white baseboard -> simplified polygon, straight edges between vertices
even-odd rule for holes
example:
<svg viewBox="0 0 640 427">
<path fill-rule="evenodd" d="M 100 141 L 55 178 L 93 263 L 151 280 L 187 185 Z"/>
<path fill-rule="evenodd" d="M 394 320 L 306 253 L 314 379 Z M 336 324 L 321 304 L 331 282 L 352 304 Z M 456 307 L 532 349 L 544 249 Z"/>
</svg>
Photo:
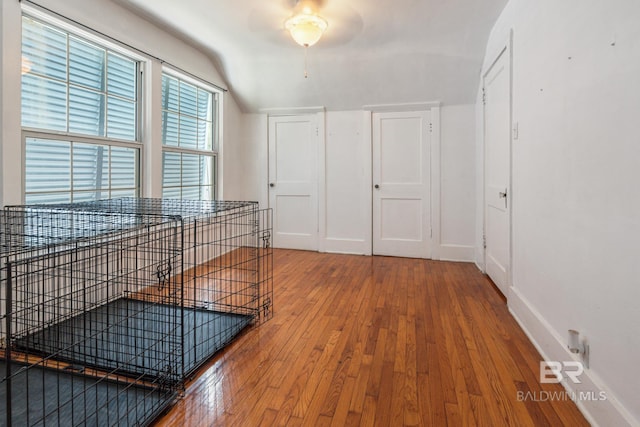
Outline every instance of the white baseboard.
<svg viewBox="0 0 640 427">
<path fill-rule="evenodd" d="M 475 263 L 480 270 L 484 273 L 485 273 L 484 251 L 481 246 L 475 248 L 475 257 L 474 259 Z"/>
<path fill-rule="evenodd" d="M 441 244 L 439 252 L 439 260 L 446 261 L 474 262 L 474 247 L 465 245 Z"/>
<path fill-rule="evenodd" d="M 371 255 L 371 250 L 366 247 L 367 242 L 363 240 L 353 239 L 331 238 L 326 238 L 323 243 L 321 252 L 366 255 Z M 445 261 L 466 262 L 474 262 L 474 247 L 463 245 L 441 245 L 439 252 L 439 260 Z"/>
<path fill-rule="evenodd" d="M 365 246 L 366 241 L 362 240 L 352 239 L 330 238 L 324 239 L 323 252 L 334 253 L 366 255 L 367 253 Z M 370 249 L 369 252 L 370 255 Z"/>
<path fill-rule="evenodd" d="M 635 420 L 629 412 L 616 398 L 613 393 L 597 375 L 593 370 L 586 369 L 580 377 L 581 383 L 577 384 L 565 379 L 561 382 L 569 394 L 577 397 L 575 403 L 588 421 L 594 426 L 640 426 L 640 420 Z M 516 288 L 511 287 L 508 300 L 509 310 L 541 355 L 545 361 L 580 361 L 567 348 L 565 341 L 549 324 L 542 316 Z M 597 396 L 602 391 L 607 399 L 589 399 L 594 391 Z M 578 398 L 583 392 L 587 399 Z"/>
</svg>

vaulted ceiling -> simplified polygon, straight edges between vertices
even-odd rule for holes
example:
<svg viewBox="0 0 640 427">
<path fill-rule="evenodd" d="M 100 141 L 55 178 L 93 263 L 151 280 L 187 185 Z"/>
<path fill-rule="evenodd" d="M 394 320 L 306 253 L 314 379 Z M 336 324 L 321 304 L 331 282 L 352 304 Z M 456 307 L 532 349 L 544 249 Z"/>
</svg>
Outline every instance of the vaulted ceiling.
<svg viewBox="0 0 640 427">
<path fill-rule="evenodd" d="M 360 109 L 365 105 L 441 101 L 446 104 L 472 103 L 475 99 L 486 42 L 491 28 L 508 0 L 318 0 L 320 12 L 329 22 L 329 27 L 321 40 L 307 51 L 308 78 L 304 77 L 305 51 L 288 36 L 283 23 L 290 16 L 296 0 L 115 0 L 129 9 L 195 45 L 211 57 L 234 97 L 244 111 L 254 112 L 269 108 L 315 107 L 322 106 L 330 110 Z"/>
</svg>

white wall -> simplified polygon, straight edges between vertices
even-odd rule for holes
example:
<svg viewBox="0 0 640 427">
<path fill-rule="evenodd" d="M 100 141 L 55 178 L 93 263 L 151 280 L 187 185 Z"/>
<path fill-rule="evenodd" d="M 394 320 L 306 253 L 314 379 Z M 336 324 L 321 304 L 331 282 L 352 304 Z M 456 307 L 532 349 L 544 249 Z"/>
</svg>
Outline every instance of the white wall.
<svg viewBox="0 0 640 427">
<path fill-rule="evenodd" d="M 371 250 L 371 230 L 368 218 L 371 199 L 367 192 L 371 193 L 370 174 L 371 163 L 370 144 L 366 139 L 364 130 L 366 115 L 361 111 L 344 111 L 326 113 L 325 176 L 326 199 L 325 208 L 325 229 L 324 250 L 330 252 L 339 252 L 369 254 Z"/>
<path fill-rule="evenodd" d="M 226 200 L 256 200 L 248 197 L 246 193 L 248 173 L 251 167 L 251 163 L 250 159 L 246 159 L 245 152 L 243 116 L 238 106 L 227 91 L 223 98 L 223 112 L 224 116 L 223 125 L 223 140 L 224 144 L 221 148 L 220 155 L 223 161 L 219 163 L 219 167 L 218 198 Z"/>
<path fill-rule="evenodd" d="M 475 236 L 475 227 L 474 223 L 476 194 L 475 189 L 475 105 L 463 105 L 443 106 L 441 110 L 441 180 L 440 215 L 441 227 L 440 234 L 441 238 L 440 259 L 445 260 L 457 260 L 470 261 L 474 259 Z"/>
<path fill-rule="evenodd" d="M 161 143 L 160 139 L 161 117 L 158 107 L 159 103 L 162 65 L 154 56 L 186 71 L 206 81 L 218 84 L 223 81 L 209 57 L 158 27 L 138 17 L 112 1 L 104 0 L 93 0 L 88 8 L 85 0 L 38 0 L 38 4 L 92 29 L 149 54 L 141 56 L 145 59 L 145 97 L 151 106 L 145 111 L 146 123 L 144 130 L 143 186 L 143 196 L 161 197 Z M 3 0 L 0 7 L 1 14 L 0 81 L 2 91 L 0 97 L 1 115 L 0 147 L 2 166 L 1 204 L 14 204 L 21 203 L 22 192 L 21 175 L 22 156 L 20 118 L 20 83 L 21 43 L 19 35 L 21 31 L 21 6 L 17 0 Z M 242 116 L 230 93 L 224 93 L 223 145 L 232 145 L 241 134 Z M 220 164 L 220 182 L 229 181 L 231 195 L 241 194 L 236 186 L 237 176 L 238 154 L 234 148 L 229 148 L 229 163 L 223 154 Z M 243 182 L 241 188 L 247 187 Z"/>
<path fill-rule="evenodd" d="M 568 328 L 577 329 L 589 340 L 591 352 L 590 367 L 579 385 L 567 384 L 577 390 L 605 391 L 608 399 L 596 402 L 583 400 L 577 402 L 592 422 L 602 425 L 640 424 L 640 387 L 638 363 L 640 359 L 640 208 L 640 143 L 638 127 L 640 107 L 640 2 L 633 0 L 592 1 L 512 0 L 496 24 L 487 47 L 486 68 L 513 28 L 513 120 L 519 124 L 519 138 L 513 141 L 513 226 L 512 291 L 509 298 L 510 308 L 545 356 L 552 360 L 573 360 L 566 349 Z"/>
<path fill-rule="evenodd" d="M 325 116 L 324 173 L 325 200 L 320 201 L 324 223 L 319 226 L 324 233 L 321 237 L 320 247 L 322 251 L 371 255 L 371 112 L 358 111 L 328 111 Z M 435 252 L 440 258 L 461 261 L 470 261 L 474 260 L 475 166 L 475 109 L 474 105 L 457 105 L 441 107 L 440 178 L 440 228 L 441 244 Z M 251 167 L 247 172 L 247 194 L 252 195 L 251 199 L 266 203 L 268 199 L 267 167 L 268 157 L 267 119 L 265 114 L 249 114 L 244 116 L 244 155 Z"/>
<path fill-rule="evenodd" d="M 244 170 L 246 181 L 245 195 L 247 199 L 258 201 L 260 206 L 265 208 L 269 205 L 268 190 L 268 119 L 267 114 L 245 114 L 243 117 L 243 134 L 242 141 L 245 166 Z"/>
</svg>

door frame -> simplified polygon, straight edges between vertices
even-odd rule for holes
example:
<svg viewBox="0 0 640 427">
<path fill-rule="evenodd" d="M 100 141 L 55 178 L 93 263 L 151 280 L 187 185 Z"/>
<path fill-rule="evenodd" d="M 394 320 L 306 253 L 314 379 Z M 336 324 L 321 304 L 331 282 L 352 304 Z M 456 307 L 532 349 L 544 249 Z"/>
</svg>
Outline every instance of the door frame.
<svg viewBox="0 0 640 427">
<path fill-rule="evenodd" d="M 271 117 L 275 117 L 315 115 L 316 117 L 318 129 L 317 160 L 317 216 L 317 235 L 316 250 L 319 252 L 325 252 L 326 227 L 326 172 L 325 168 L 326 160 L 326 150 L 325 127 L 326 111 L 324 107 L 303 107 L 299 108 L 272 108 L 259 110 L 263 113 L 266 113 L 267 137 L 266 155 L 267 159 L 266 182 L 265 180 L 266 202 L 271 209 L 270 202 L 269 185 L 271 158 L 270 160 L 269 140 L 270 130 L 269 125 Z"/>
<path fill-rule="evenodd" d="M 363 137 L 367 142 L 367 155 L 370 161 L 367 173 L 364 179 L 363 191 L 364 189 L 367 216 L 366 221 L 366 229 L 371 231 L 367 234 L 365 243 L 367 250 L 366 255 L 373 255 L 373 179 L 372 175 L 373 167 L 373 113 L 392 112 L 430 111 L 431 116 L 430 137 L 430 198 L 431 238 L 430 242 L 431 248 L 431 254 L 430 259 L 440 260 L 441 230 L 441 205 L 440 201 L 441 187 L 441 152 L 440 111 L 441 105 L 440 101 L 417 103 L 367 105 L 363 106 L 364 116 L 364 128 Z"/>
<path fill-rule="evenodd" d="M 506 282 L 507 291 L 504 295 L 508 302 L 512 291 L 513 281 L 513 164 L 513 142 L 514 138 L 513 115 L 513 30 L 510 30 L 507 40 L 489 57 L 491 61 L 482 71 L 482 154 L 482 171 L 481 175 L 482 183 L 482 240 L 481 244 L 482 260 L 483 264 L 481 269 L 486 275 L 487 255 L 486 246 L 487 214 L 486 207 L 487 203 L 486 184 L 487 180 L 486 173 L 487 170 L 486 165 L 487 161 L 486 154 L 487 139 L 486 134 L 486 117 L 484 97 L 485 89 L 485 79 L 493 67 L 503 54 L 507 55 L 506 59 L 508 64 L 509 80 L 509 156 L 508 171 L 509 169 L 508 186 L 507 191 L 509 195 L 508 200 L 509 205 L 508 218 L 509 241 L 508 268 L 506 276 L 507 284 Z"/>
</svg>

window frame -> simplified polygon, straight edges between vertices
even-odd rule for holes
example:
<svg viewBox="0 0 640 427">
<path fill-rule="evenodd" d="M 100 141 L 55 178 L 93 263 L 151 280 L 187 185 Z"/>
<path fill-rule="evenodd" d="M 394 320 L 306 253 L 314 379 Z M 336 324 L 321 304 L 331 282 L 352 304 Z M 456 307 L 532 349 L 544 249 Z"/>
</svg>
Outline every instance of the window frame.
<svg viewBox="0 0 640 427">
<path fill-rule="evenodd" d="M 100 146 L 119 147 L 133 149 L 137 150 L 136 163 L 135 185 L 133 189 L 135 192 L 135 197 L 139 197 L 141 190 L 142 179 L 141 178 L 141 170 L 143 150 L 143 143 L 137 142 L 135 143 L 109 140 L 105 138 L 99 139 L 88 138 L 83 136 L 71 135 L 56 133 L 50 133 L 23 129 L 21 141 L 22 145 L 22 184 L 23 188 L 22 195 L 22 203 L 26 203 L 26 198 L 27 194 L 41 195 L 63 193 L 58 191 L 35 192 L 27 193 L 26 185 L 27 179 L 26 175 L 27 139 L 33 139 L 56 140 L 73 144 L 86 144 Z M 107 192 L 109 193 L 119 191 L 129 190 L 129 188 L 113 188 L 110 181 L 109 186 L 105 188 L 92 190 L 76 190 L 75 194 L 81 194 L 96 191 Z M 70 189 L 68 192 L 70 196 L 70 202 L 74 201 L 74 187 L 72 171 L 73 167 L 73 156 L 70 160 L 71 167 L 70 174 Z M 73 148 L 70 152 L 73 153 Z"/>
<path fill-rule="evenodd" d="M 181 173 L 181 185 L 175 186 L 165 187 L 164 182 L 164 153 L 167 152 L 200 156 L 207 156 L 212 158 L 211 189 L 211 200 L 216 200 L 218 195 L 220 144 L 221 142 L 221 132 L 220 119 L 222 116 L 222 98 L 223 92 L 219 89 L 179 71 L 163 64 L 162 77 L 167 76 L 178 80 L 178 83 L 184 82 L 195 87 L 208 92 L 212 95 L 211 100 L 214 110 L 212 117 L 212 134 L 211 149 L 206 149 L 188 148 L 177 146 L 165 145 L 164 140 L 164 130 L 161 130 L 161 156 L 162 160 L 161 171 L 161 191 L 164 198 L 164 192 L 165 188 L 180 189 L 180 199 L 183 195 L 183 189 L 190 186 L 182 185 L 182 170 Z M 160 105 L 161 114 L 164 114 L 165 110 L 164 105 Z M 199 182 L 199 188 L 203 187 L 202 182 Z"/>
<path fill-rule="evenodd" d="M 134 140 L 104 136 L 84 134 L 67 131 L 60 131 L 35 128 L 21 125 L 21 185 L 22 191 L 21 197 L 22 203 L 26 203 L 27 194 L 54 194 L 58 191 L 28 193 L 26 187 L 27 157 L 26 148 L 28 139 L 34 138 L 48 140 L 57 140 L 63 142 L 87 144 L 99 146 L 122 147 L 136 150 L 136 170 L 134 176 L 135 184 L 134 193 L 138 198 L 143 192 L 144 139 L 143 141 L 145 103 L 144 98 L 144 80 L 143 76 L 146 59 L 133 51 L 116 43 L 107 36 L 91 32 L 65 20 L 54 17 L 33 7 L 25 5 L 22 7 L 21 20 L 25 17 L 65 33 L 68 41 L 71 37 L 105 50 L 105 56 L 110 53 L 121 56 L 135 63 L 135 123 Z M 69 120 L 69 76 L 67 72 L 67 78 L 65 82 L 67 96 L 65 116 Z M 71 201 L 74 199 L 73 176 L 70 176 L 71 181 L 68 193 Z M 95 190 L 104 192 L 123 191 L 118 188 L 112 188 L 109 181 L 109 187 Z M 86 193 L 91 190 L 79 190 L 76 194 Z M 67 50 L 67 62 L 70 54 Z M 108 94 L 105 87 L 105 97 Z M 23 42 L 21 33 L 21 47 Z"/>
</svg>

